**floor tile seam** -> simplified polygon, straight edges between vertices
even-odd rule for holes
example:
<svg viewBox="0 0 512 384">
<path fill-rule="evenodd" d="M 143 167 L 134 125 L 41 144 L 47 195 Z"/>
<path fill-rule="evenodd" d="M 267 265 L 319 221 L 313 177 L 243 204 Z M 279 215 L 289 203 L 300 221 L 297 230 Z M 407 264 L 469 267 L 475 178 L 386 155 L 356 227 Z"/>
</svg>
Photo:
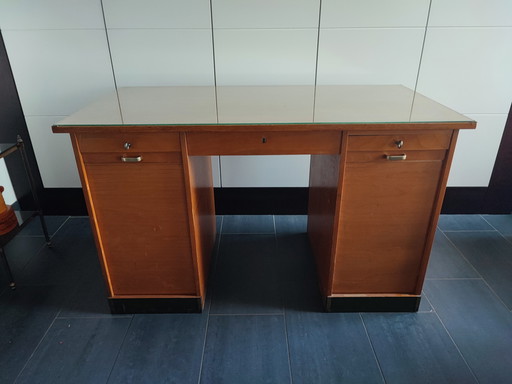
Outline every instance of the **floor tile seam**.
<svg viewBox="0 0 512 384">
<path fill-rule="evenodd" d="M 117 315 L 112 315 L 104 314 L 106 315 L 90 316 L 62 316 L 56 315 L 56 320 L 77 319 L 118 319 L 133 318 L 134 316 L 133 314 Z"/>
<path fill-rule="evenodd" d="M 44 333 L 32 351 L 30 355 L 25 362 L 25 363 L 13 382 L 13 384 L 16 384 L 26 368 L 40 346 L 51 328 L 52 328 L 57 318 L 55 315 L 54 317 Z"/>
<path fill-rule="evenodd" d="M 107 383 L 109 382 L 115 367 L 119 358 L 119 356 L 125 344 L 127 335 L 131 328 L 132 327 L 135 316 L 132 316 L 132 317 L 128 326 L 125 331 L 122 341 L 119 346 L 115 357 L 110 368 L 106 382 Z"/>
<path fill-rule="evenodd" d="M 433 278 L 426 278 L 425 280 L 464 280 L 484 280 L 484 278 L 482 277 L 448 277 L 442 278 L 444 277 L 435 278 L 435 277 Z"/>
<path fill-rule="evenodd" d="M 288 332 L 286 315 L 286 311 L 283 311 L 283 321 L 285 338 L 286 348 L 288 360 L 288 367 L 290 382 L 290 384 L 293 384 L 292 366 L 291 361 L 291 354 L 290 350 Z"/>
<path fill-rule="evenodd" d="M 51 240 L 63 227 L 70 219 L 70 216 L 67 216 L 67 217 L 64 221 L 53 233 L 50 237 Z"/>
<path fill-rule="evenodd" d="M 474 229 L 456 230 L 444 229 L 446 230 L 439 229 L 444 233 L 448 232 L 453 233 L 453 232 L 458 233 L 468 233 L 475 232 L 479 233 L 492 232 L 499 232 L 498 230 L 494 229 L 480 230 Z"/>
<path fill-rule="evenodd" d="M 422 291 L 422 299 L 425 298 L 428 302 L 432 310 L 427 312 L 429 313 L 436 312 L 436 310 L 432 302 L 429 298 L 426 292 L 424 291 Z M 426 312 L 428 311 L 422 311 L 421 313 Z M 419 310 L 418 312 L 420 312 Z"/>
<path fill-rule="evenodd" d="M 443 234 L 448 242 L 450 243 L 463 259 L 465 261 L 471 266 L 477 275 L 481 277 L 483 280 L 483 277 L 476 267 L 470 261 L 464 254 L 460 248 L 445 234 L 447 233 L 443 233 Z"/>
<path fill-rule="evenodd" d="M 29 257 L 26 261 L 20 268 L 20 269 L 16 272 L 21 274 L 31 261 L 33 258 L 38 256 L 43 250 L 44 249 L 48 247 L 46 242 L 45 241 L 44 236 L 41 236 L 43 242 L 40 245 L 37 249 L 35 253 Z M 16 287 L 20 285 L 16 282 L 16 276 L 14 276 L 14 279 L 16 283 Z M 4 252 L 5 257 L 7 258 L 8 253 Z"/>
<path fill-rule="evenodd" d="M 475 381 L 475 383 L 479 383 L 479 381 L 475 373 L 468 362 L 467 361 L 464 355 L 455 341 L 445 324 L 441 318 L 440 314 L 436 311 L 434 311 L 435 316 L 437 317 L 441 325 L 445 331 L 454 346 L 462 359 L 464 363 L 473 377 Z"/>
<path fill-rule="evenodd" d="M 484 220 L 500 234 L 505 240 L 511 244 L 512 244 L 512 236 L 510 239 L 505 236 L 507 235 L 504 234 L 497 228 L 493 225 L 482 215 L 480 215 L 482 218 Z"/>
<path fill-rule="evenodd" d="M 197 383 L 200 384 L 202 379 L 202 374 L 206 349 L 208 334 L 209 325 L 210 317 L 210 312 L 208 312 L 205 327 L 203 345 L 201 356 L 200 367 L 199 366 L 198 378 Z"/>
<path fill-rule="evenodd" d="M 363 313 L 359 313 L 359 317 L 363 326 L 364 331 L 371 349 L 376 363 L 380 373 L 383 383 L 386 384 L 387 382 L 385 378 L 381 364 L 378 357 L 374 346 L 370 336 L 366 325 L 363 317 Z"/>
<path fill-rule="evenodd" d="M 230 314 L 222 313 L 209 313 L 209 316 L 217 316 L 221 317 L 234 316 L 240 316 L 238 317 L 247 316 L 263 316 L 261 317 L 268 316 L 284 316 L 284 312 L 279 313 L 275 312 L 271 313 L 234 313 Z"/>
<path fill-rule="evenodd" d="M 500 301 L 505 308 L 510 311 L 511 310 L 505 303 L 497 293 L 490 285 L 487 281 L 473 264 L 466 258 L 464 254 L 453 242 L 449 237 L 445 235 L 448 240 L 469 264 L 481 278 L 484 283 L 495 297 L 496 297 L 498 301 Z"/>
</svg>

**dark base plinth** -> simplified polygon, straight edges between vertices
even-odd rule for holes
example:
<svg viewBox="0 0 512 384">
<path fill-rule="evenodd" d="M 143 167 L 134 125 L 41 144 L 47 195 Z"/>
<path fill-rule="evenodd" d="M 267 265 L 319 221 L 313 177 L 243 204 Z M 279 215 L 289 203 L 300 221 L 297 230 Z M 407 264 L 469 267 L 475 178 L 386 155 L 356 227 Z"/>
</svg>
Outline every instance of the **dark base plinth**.
<svg viewBox="0 0 512 384">
<path fill-rule="evenodd" d="M 421 297 L 411 296 L 413 297 L 326 297 L 324 301 L 324 305 L 327 312 L 417 312 L 420 304 Z"/>
<path fill-rule="evenodd" d="M 110 308 L 112 314 L 117 314 L 168 313 L 202 313 L 202 302 L 200 298 L 139 298 L 129 299 L 109 298 L 108 300 Z"/>
</svg>

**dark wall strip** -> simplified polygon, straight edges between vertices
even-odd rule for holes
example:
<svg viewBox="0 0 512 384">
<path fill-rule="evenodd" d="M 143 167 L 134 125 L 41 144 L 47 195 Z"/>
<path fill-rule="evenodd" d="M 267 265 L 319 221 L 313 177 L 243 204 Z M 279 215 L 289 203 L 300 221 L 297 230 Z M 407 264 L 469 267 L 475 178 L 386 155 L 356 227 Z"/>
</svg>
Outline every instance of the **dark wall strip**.
<svg viewBox="0 0 512 384">
<path fill-rule="evenodd" d="M 42 192 L 43 186 L 40 174 L 35 157 L 29 135 L 20 101 L 19 98 L 2 36 L 0 31 L 0 138 L 0 142 L 5 143 L 16 143 L 17 135 L 20 135 L 24 141 L 27 155 L 35 180 L 38 193 Z M 12 155 L 5 158 L 6 164 L 12 184 L 20 206 L 24 209 L 33 209 L 33 201 L 31 197 L 30 186 L 21 159 L 19 155 Z"/>
<path fill-rule="evenodd" d="M 512 106 L 511 106 L 499 149 L 491 177 L 483 208 L 486 213 L 512 213 Z"/>
</svg>

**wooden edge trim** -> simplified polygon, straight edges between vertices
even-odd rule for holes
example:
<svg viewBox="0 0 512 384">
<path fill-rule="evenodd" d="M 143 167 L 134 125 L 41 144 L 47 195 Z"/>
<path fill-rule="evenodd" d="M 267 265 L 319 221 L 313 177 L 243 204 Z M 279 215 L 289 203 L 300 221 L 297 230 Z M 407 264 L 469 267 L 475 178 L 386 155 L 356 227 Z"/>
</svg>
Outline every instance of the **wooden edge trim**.
<svg viewBox="0 0 512 384">
<path fill-rule="evenodd" d="M 112 282 L 110 276 L 106 259 L 105 251 L 102 244 L 101 234 L 99 230 L 98 222 L 92 198 L 86 170 L 85 168 L 85 164 L 80 152 L 78 138 L 76 134 L 71 134 L 70 136 L 79 174 L 81 180 L 83 192 L 88 213 L 94 237 L 104 279 L 107 284 L 107 288 L 110 296 L 114 295 Z"/>
<path fill-rule="evenodd" d="M 200 269 L 198 260 L 199 258 L 199 251 L 197 235 L 195 228 L 197 227 L 196 223 L 196 219 L 193 213 L 194 212 L 192 190 L 192 177 L 188 151 L 186 134 L 182 132 L 180 135 L 183 170 L 187 208 L 187 212 L 189 227 L 189 235 L 190 243 L 195 275 L 194 275 L 196 291 L 201 297 L 204 302 L 205 297 L 201 287 L 200 278 Z"/>
<path fill-rule="evenodd" d="M 448 122 L 441 122 L 414 122 L 392 123 L 327 123 L 323 122 L 313 123 L 298 123 L 268 124 L 264 123 L 260 124 L 255 123 L 251 124 L 211 124 L 151 125 L 82 125 L 78 126 L 66 125 L 53 125 L 52 128 L 53 133 L 79 133 L 83 132 L 94 133 L 141 132 L 247 132 L 255 131 L 259 132 L 263 130 L 270 131 L 359 131 L 374 131 L 382 133 L 383 131 L 390 130 L 396 131 L 399 130 L 405 131 L 426 130 L 452 129 L 472 129 L 476 128 L 476 121 Z"/>
<path fill-rule="evenodd" d="M 342 204 L 343 188 L 344 185 L 343 180 L 345 171 L 346 157 L 348 149 L 348 132 L 344 131 L 341 138 L 340 149 L 340 154 L 338 176 L 338 183 L 335 208 L 334 216 L 331 251 L 331 263 L 329 271 L 328 284 L 326 291 L 327 297 L 332 295 L 333 284 L 337 258 L 339 237 L 344 235 L 339 231 Z"/>
<path fill-rule="evenodd" d="M 437 196 L 434 204 L 434 208 L 430 220 L 429 230 L 426 237 L 425 245 L 415 288 L 415 294 L 421 295 L 424 279 L 426 273 L 435 235 L 439 217 L 442 207 L 448 179 L 449 173 L 455 150 L 456 143 L 459 131 L 455 129 L 452 133 L 452 137 L 450 147 L 447 152 L 437 190 Z"/>
</svg>

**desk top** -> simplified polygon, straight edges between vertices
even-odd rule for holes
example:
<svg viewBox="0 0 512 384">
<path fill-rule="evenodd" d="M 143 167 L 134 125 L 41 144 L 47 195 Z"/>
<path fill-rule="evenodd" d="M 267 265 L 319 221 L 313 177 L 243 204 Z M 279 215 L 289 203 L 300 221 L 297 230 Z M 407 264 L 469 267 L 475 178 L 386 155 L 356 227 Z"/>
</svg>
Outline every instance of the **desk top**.
<svg viewBox="0 0 512 384">
<path fill-rule="evenodd" d="M 283 130 L 320 129 L 344 129 L 350 124 L 352 129 L 388 129 L 399 124 L 405 128 L 419 124 L 424 128 L 439 127 L 439 123 L 447 123 L 452 129 L 475 128 L 476 122 L 412 90 L 400 85 L 334 85 L 330 86 L 210 86 L 147 87 L 120 88 L 116 93 L 105 96 L 56 124 L 53 128 L 54 132 L 69 132 L 90 131 L 97 127 L 120 127 L 149 130 L 201 130 L 224 131 L 264 125 L 268 130 L 270 126 Z"/>
</svg>

